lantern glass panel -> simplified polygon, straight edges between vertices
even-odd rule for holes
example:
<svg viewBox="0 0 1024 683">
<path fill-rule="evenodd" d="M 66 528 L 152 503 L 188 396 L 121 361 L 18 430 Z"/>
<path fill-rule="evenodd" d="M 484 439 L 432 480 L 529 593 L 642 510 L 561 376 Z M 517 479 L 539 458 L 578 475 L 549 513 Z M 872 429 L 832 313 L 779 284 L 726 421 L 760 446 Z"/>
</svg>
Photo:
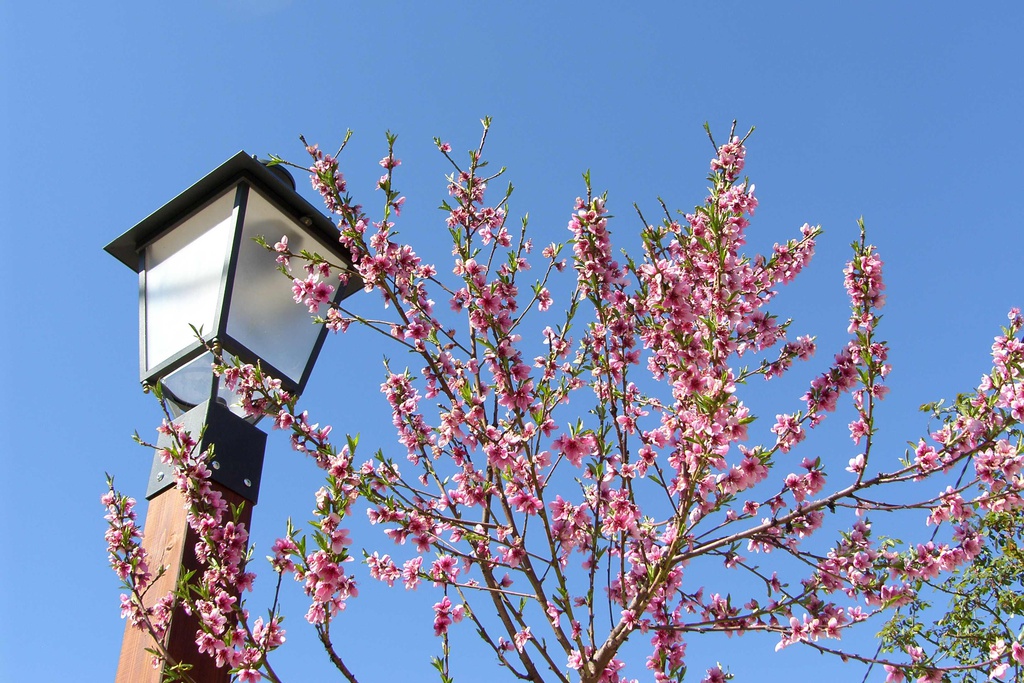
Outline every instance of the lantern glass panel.
<svg viewBox="0 0 1024 683">
<path fill-rule="evenodd" d="M 174 416 L 184 413 L 199 404 L 211 398 L 215 378 L 212 372 L 213 355 L 208 352 L 203 354 L 165 376 L 160 381 L 163 386 L 164 397 L 173 408 Z"/>
<path fill-rule="evenodd" d="M 237 212 L 235 205 L 235 188 L 231 188 L 181 223 L 145 247 L 145 311 L 146 369 L 152 370 L 182 350 L 196 343 L 196 337 L 190 325 L 201 327 L 209 335 L 215 334 L 215 322 L 227 257 Z"/>
<path fill-rule="evenodd" d="M 244 224 L 227 324 L 227 333 L 295 383 L 300 383 L 322 328 L 311 323 L 310 314 L 306 307 L 296 303 L 287 280 L 278 270 L 274 256 L 253 242 L 254 237 L 262 236 L 270 243 L 276 243 L 283 235 L 287 235 L 289 249 L 295 253 L 306 250 L 330 257 L 333 252 L 322 242 L 314 237 L 298 222 L 281 211 L 254 188 L 250 188 L 246 206 Z M 303 279 L 307 276 L 297 260 L 292 265 L 295 277 Z M 329 283 L 336 288 L 339 282 L 333 276 Z"/>
<path fill-rule="evenodd" d="M 257 423 L 262 416 L 247 417 L 237 394 L 226 387 L 221 377 L 216 377 L 212 371 L 214 357 L 212 353 L 206 352 L 159 380 L 163 386 L 163 395 L 171 409 L 173 417 L 177 417 L 212 397 L 217 402 L 227 407 L 233 413 L 245 418 L 252 423 Z"/>
</svg>

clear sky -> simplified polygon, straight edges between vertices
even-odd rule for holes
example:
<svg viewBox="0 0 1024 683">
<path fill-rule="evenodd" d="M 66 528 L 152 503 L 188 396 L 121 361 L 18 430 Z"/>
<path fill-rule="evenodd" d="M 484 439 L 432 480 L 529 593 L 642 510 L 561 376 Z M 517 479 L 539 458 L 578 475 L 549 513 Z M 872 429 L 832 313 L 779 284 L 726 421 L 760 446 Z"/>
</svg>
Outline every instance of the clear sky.
<svg viewBox="0 0 1024 683">
<path fill-rule="evenodd" d="M 102 246 L 239 150 L 302 159 L 299 134 L 334 149 L 348 127 L 357 132 L 342 163 L 352 189 L 371 207 L 386 128 L 399 134 L 397 187 L 408 197 L 400 229 L 427 253 L 446 235 L 438 205 L 445 196 L 445 164 L 430 140 L 439 135 L 460 151 L 475 145 L 482 115 L 494 117 L 489 156 L 516 183 L 512 216 L 529 213 L 538 243 L 566 238 L 565 224 L 588 168 L 599 190 L 608 189 L 618 235 L 636 231 L 632 202 L 656 215 L 659 195 L 674 209 L 701 202 L 710 149 L 701 127 L 707 120 L 723 139 L 731 119 L 755 126 L 747 166 L 761 202 L 752 227 L 752 246 L 763 248 L 791 236 L 805 220 L 826 228 L 811 270 L 780 304 L 800 333 L 818 334 L 822 349 L 811 370 L 822 370 L 846 333 L 841 270 L 861 214 L 886 263 L 889 301 L 883 331 L 892 344 L 892 391 L 880 424 L 894 454 L 925 428 L 915 406 L 972 387 L 987 366 L 987 350 L 1010 306 L 1024 304 L 1020 217 L 1024 111 L 1021 35 L 1024 10 L 1019 2 L 956 3 L 684 2 L 609 3 L 300 2 L 289 0 L 184 0 L 172 3 L 0 2 L 0 233 L 8 254 L 0 291 L 4 387 L 0 393 L 0 518 L 7 547 L 0 570 L 0 681 L 109 681 L 113 678 L 122 631 L 116 578 L 105 565 L 101 504 L 105 470 L 127 491 L 142 497 L 151 456 L 130 441 L 133 430 L 149 437 L 158 423 L 157 404 L 138 389 L 136 276 L 102 251 Z M 380 594 L 368 581 L 341 622 L 343 647 L 363 681 L 429 680 L 437 644 L 430 631 L 432 594 Z M 379 394 L 381 349 L 369 336 L 330 337 L 303 403 L 313 414 L 342 432 L 360 432 L 367 448 L 396 449 L 386 404 Z M 693 641 L 688 659 L 694 675 L 721 659 L 746 681 L 768 681 L 833 670 L 835 680 L 860 681 L 863 671 L 789 651 L 773 656 L 774 639 Z M 300 524 L 308 519 L 319 474 L 272 433 L 253 536 L 262 557 L 290 514 Z M 284 595 L 290 637 L 275 666 L 290 681 L 312 680 L 331 669 L 301 619 L 306 599 L 294 588 Z M 455 671 L 458 681 L 488 680 L 492 658 L 470 642 Z M 249 606 L 262 613 L 271 586 L 264 584 Z"/>
</svg>

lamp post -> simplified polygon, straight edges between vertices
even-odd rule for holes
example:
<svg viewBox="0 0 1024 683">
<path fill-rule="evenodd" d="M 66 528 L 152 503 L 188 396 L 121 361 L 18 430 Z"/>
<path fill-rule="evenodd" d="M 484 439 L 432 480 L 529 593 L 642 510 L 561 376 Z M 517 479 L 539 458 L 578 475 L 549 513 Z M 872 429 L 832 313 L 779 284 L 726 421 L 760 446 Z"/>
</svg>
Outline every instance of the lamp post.
<svg viewBox="0 0 1024 683">
<path fill-rule="evenodd" d="M 105 250 L 139 273 L 140 378 L 144 386 L 159 385 L 173 416 L 195 435 L 203 433 L 200 449 L 215 446 L 211 481 L 231 505 L 244 504 L 242 520 L 248 526 L 258 495 L 266 437 L 234 402 L 234 396 L 211 371 L 213 355 L 192 330 L 201 329 L 206 341 L 247 363 L 260 363 L 265 373 L 281 380 L 282 388 L 296 396 L 303 391 L 328 330 L 311 324 L 306 309 L 295 304 L 271 256 L 252 240 L 259 235 L 274 239 L 286 234 L 291 251 L 307 250 L 350 264 L 349 254 L 339 245 L 334 224 L 295 192 L 294 180 L 283 167 L 268 167 L 241 151 L 107 246 Z M 198 539 L 188 526 L 180 494 L 174 489 L 171 469 L 155 457 L 146 496 L 150 500 L 143 540 L 153 567 L 167 567 L 148 594 L 154 602 L 174 587 L 182 573 L 199 568 L 193 549 Z M 166 636 L 168 651 L 175 660 L 193 665 L 191 676 L 198 681 L 229 681 L 227 668 L 217 669 L 212 658 L 196 651 L 196 619 L 177 608 Z M 163 672 L 152 668 L 146 648 L 154 646 L 149 635 L 127 625 L 116 678 L 117 682 L 159 682 Z M 335 303 L 360 288 L 356 277 L 335 290 Z"/>
</svg>

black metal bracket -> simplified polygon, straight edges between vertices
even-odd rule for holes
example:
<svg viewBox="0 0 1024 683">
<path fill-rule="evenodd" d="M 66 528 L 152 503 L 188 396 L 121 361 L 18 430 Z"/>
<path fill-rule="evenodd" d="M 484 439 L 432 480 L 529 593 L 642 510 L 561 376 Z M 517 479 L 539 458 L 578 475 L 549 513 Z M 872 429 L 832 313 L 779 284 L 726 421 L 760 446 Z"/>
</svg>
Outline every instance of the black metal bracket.
<svg viewBox="0 0 1024 683">
<path fill-rule="evenodd" d="M 267 436 L 264 432 L 232 412 L 224 405 L 215 401 L 206 401 L 175 419 L 173 423 L 182 425 L 199 443 L 198 448 L 201 453 L 213 446 L 213 456 L 208 465 L 212 473 L 211 479 L 241 496 L 253 506 L 257 503 Z M 147 499 L 151 499 L 174 484 L 173 468 L 163 463 L 159 456 L 155 456 L 146 495 Z M 168 448 L 173 444 L 170 436 L 160 435 L 157 444 L 158 448 Z"/>
</svg>

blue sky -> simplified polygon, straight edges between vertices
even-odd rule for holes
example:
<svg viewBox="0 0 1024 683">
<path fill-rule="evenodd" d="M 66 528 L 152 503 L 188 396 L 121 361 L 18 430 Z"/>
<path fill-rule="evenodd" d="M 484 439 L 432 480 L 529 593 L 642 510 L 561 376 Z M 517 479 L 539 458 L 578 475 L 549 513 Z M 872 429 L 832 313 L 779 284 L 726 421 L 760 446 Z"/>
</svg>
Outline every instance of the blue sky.
<svg viewBox="0 0 1024 683">
<path fill-rule="evenodd" d="M 158 406 L 137 387 L 136 276 L 102 251 L 102 246 L 239 150 L 301 159 L 300 133 L 333 149 L 349 127 L 357 132 L 343 159 L 350 186 L 371 207 L 386 128 L 399 134 L 397 184 L 408 198 L 400 228 L 424 253 L 442 255 L 445 162 L 430 142 L 437 135 L 461 151 L 476 144 L 481 116 L 494 117 L 489 156 L 517 187 L 510 212 L 529 215 L 539 244 L 561 238 L 585 169 L 609 196 L 617 235 L 636 231 L 633 201 L 655 216 L 659 195 L 674 209 L 701 202 L 710 148 L 701 126 L 707 120 L 723 139 L 731 119 L 754 126 L 747 167 L 761 202 L 752 227 L 752 248 L 789 238 L 805 220 L 826 228 L 810 271 L 779 302 L 800 333 L 818 334 L 822 350 L 812 369 L 822 369 L 846 331 L 841 270 L 861 214 L 886 263 L 889 301 L 884 326 L 895 367 L 881 429 L 894 454 L 925 428 L 915 406 L 972 387 L 986 367 L 986 352 L 1009 307 L 1024 304 L 1019 265 L 1024 243 L 1018 220 L 1024 112 L 1020 3 L 774 3 L 647 2 L 625 12 L 621 3 L 342 3 L 281 0 L 211 0 L 171 3 L 0 2 L 0 227 L 10 258 L 0 276 L 6 382 L 0 401 L 0 518 L 9 546 L 0 569 L 0 680 L 107 681 L 113 677 L 123 625 L 118 618 L 116 579 L 105 566 L 100 497 L 105 470 L 128 492 L 143 495 L 150 457 L 129 439 L 134 430 L 148 436 L 158 423 Z M 345 645 L 362 680 L 428 679 L 436 643 L 430 632 L 430 593 L 382 595 L 368 586 L 345 619 Z M 330 338 L 303 401 L 312 414 L 343 432 L 360 432 L 368 448 L 394 448 L 385 401 L 378 395 L 381 349 L 369 336 Z M 289 517 L 307 520 L 319 475 L 272 433 L 254 532 L 260 558 Z M 689 661 L 695 674 L 720 659 L 747 680 L 780 680 L 838 665 L 788 651 L 771 660 L 772 640 L 693 642 Z M 290 640 L 275 665 L 290 681 L 311 679 L 330 670 L 303 627 L 304 598 L 288 594 Z M 455 672 L 460 680 L 479 680 L 492 659 L 471 645 Z M 861 680 L 862 670 L 837 667 L 836 680 Z M 260 613 L 268 594 L 259 592 L 250 607 Z M 400 661 L 392 654 L 395 641 L 410 653 Z"/>
</svg>

